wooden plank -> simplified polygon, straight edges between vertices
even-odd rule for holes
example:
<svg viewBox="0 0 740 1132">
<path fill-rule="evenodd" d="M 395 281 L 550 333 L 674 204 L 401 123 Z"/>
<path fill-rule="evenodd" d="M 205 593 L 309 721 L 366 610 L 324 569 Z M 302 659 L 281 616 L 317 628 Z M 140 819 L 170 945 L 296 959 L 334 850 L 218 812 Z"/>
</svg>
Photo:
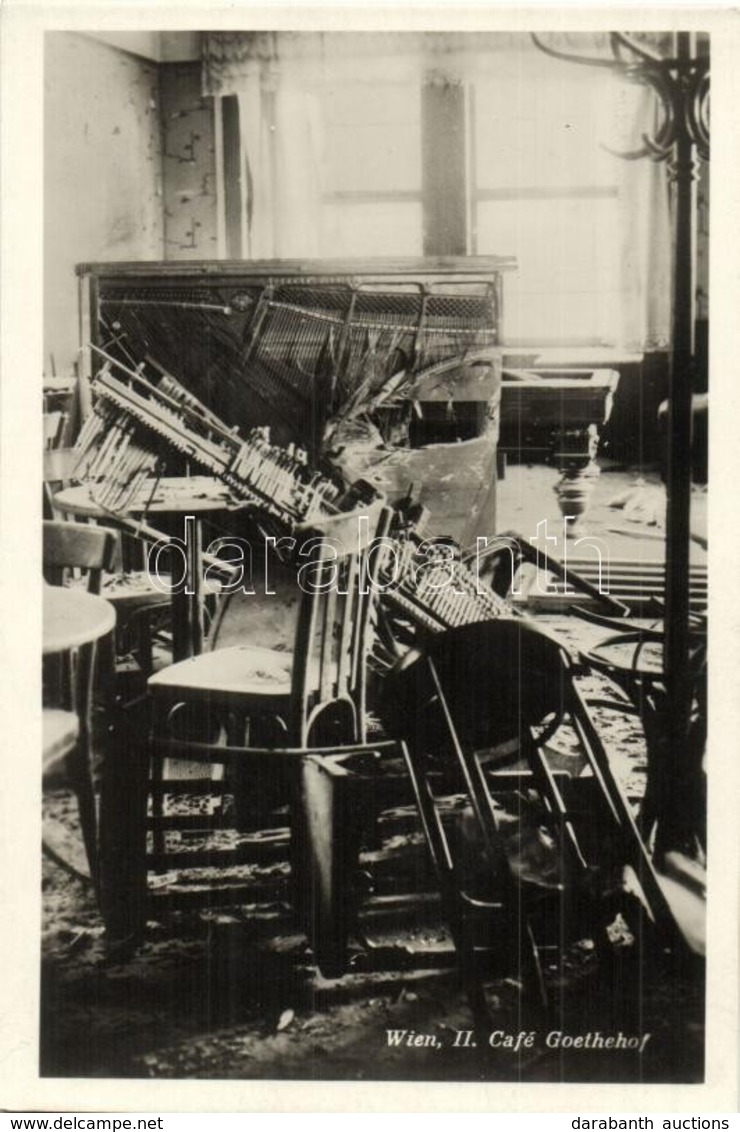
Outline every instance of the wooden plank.
<svg viewBox="0 0 740 1132">
<path fill-rule="evenodd" d="M 295 276 L 303 282 L 324 276 L 365 276 L 369 280 L 398 281 L 396 277 L 408 276 L 422 278 L 444 274 L 444 283 L 491 275 L 501 271 L 516 269 L 517 261 L 513 256 L 476 256 L 436 254 L 422 257 L 387 257 L 303 260 L 196 260 L 172 262 L 160 261 L 138 261 L 83 263 L 76 266 L 77 275 L 92 274 L 109 283 L 125 277 L 147 279 L 181 277 L 244 277 L 245 281 L 256 281 Z"/>
</svg>

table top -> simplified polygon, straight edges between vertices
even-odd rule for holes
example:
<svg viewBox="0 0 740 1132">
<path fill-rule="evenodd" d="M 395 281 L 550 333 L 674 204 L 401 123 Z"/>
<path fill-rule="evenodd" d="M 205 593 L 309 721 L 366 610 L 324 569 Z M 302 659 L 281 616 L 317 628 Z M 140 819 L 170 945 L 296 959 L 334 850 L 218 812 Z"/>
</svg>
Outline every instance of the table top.
<svg viewBox="0 0 740 1132">
<path fill-rule="evenodd" d="M 114 606 L 99 596 L 63 587 L 43 584 L 43 655 L 66 651 L 94 641 L 111 631 L 115 627 L 116 615 Z"/>
<path fill-rule="evenodd" d="M 626 640 L 621 640 L 617 634 L 606 637 L 589 652 L 585 654 L 586 659 L 597 666 L 652 682 L 661 682 L 664 677 L 664 650 L 662 641 L 651 641 L 641 642 L 635 639 L 636 633 L 625 633 Z"/>
<path fill-rule="evenodd" d="M 237 505 L 228 487 L 215 477 L 203 476 L 186 477 L 162 477 L 152 494 L 152 483 L 146 485 L 126 509 L 126 514 L 161 513 L 192 513 L 223 510 Z M 116 519 L 114 514 L 101 507 L 94 500 L 95 484 L 87 483 L 66 488 L 54 495 L 54 504 L 60 511 L 85 517 Z"/>
</svg>

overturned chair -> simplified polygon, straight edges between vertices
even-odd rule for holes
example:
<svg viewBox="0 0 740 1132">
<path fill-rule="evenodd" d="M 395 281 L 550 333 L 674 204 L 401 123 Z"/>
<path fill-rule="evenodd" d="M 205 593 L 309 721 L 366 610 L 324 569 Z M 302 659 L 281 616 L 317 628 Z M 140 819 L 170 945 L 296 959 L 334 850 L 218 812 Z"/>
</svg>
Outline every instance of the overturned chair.
<svg viewBox="0 0 740 1132">
<path fill-rule="evenodd" d="M 543 957 L 551 946 L 561 964 L 566 947 L 587 936 L 599 947 L 608 947 L 617 916 L 642 948 L 647 934 L 658 932 L 663 940 L 680 945 L 679 936 L 629 806 L 617 782 L 583 696 L 576 684 L 573 664 L 561 643 L 525 620 L 501 620 L 459 628 L 432 642 L 421 654 L 408 657 L 389 685 L 387 717 L 403 740 L 407 764 L 461 964 L 470 981 L 471 1002 L 478 1021 L 486 1019 L 481 975 L 493 953 L 544 1003 L 549 999 Z M 496 799 L 505 790 L 539 799 L 542 828 L 552 843 L 557 872 L 544 890 L 520 884 L 510 864 Z M 436 775 L 453 770 L 467 803 L 462 822 L 450 824 L 441 813 Z M 551 744 L 563 725 L 576 733 L 577 750 L 553 757 Z"/>
<path fill-rule="evenodd" d="M 440 892 L 442 906 L 477 1025 L 490 1026 L 486 981 L 507 977 L 519 979 L 532 1006 L 554 1008 L 552 987 L 560 985 L 569 947 L 589 939 L 605 963 L 615 960 L 626 937 L 641 963 L 645 950 L 682 944 L 652 864 L 575 679 L 575 666 L 559 642 L 524 619 L 500 619 L 454 628 L 410 653 L 387 678 L 381 713 L 388 735 L 396 737 L 395 752 L 403 756 Z M 311 756 L 303 766 L 304 809 L 316 830 L 312 838 L 317 950 L 320 966 L 337 975 L 346 967 L 346 941 L 353 934 L 360 936 L 360 895 L 352 883 L 361 840 L 383 786 L 378 771 L 393 753 L 392 744 L 336 756 Z M 524 876 L 506 812 L 523 817 L 549 848 L 548 863 L 537 876 Z M 571 733 L 565 752 L 556 739 L 562 727 Z"/>
</svg>

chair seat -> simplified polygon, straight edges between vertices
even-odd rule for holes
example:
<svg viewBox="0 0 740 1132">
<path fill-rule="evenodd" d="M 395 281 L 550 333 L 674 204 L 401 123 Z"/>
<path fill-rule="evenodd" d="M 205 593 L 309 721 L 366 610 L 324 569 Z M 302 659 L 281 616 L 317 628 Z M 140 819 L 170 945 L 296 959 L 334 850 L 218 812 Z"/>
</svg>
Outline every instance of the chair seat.
<svg viewBox="0 0 740 1132">
<path fill-rule="evenodd" d="M 43 752 L 43 770 L 44 776 L 49 776 L 57 772 L 60 768 L 63 760 L 75 746 L 79 733 L 79 722 L 76 714 L 65 710 L 48 708 L 43 710 L 42 717 Z"/>
<path fill-rule="evenodd" d="M 185 660 L 167 667 L 151 677 L 148 683 L 153 695 L 175 698 L 181 695 L 189 699 L 196 697 L 210 700 L 222 698 L 254 696 L 259 697 L 290 697 L 294 653 L 244 645 L 221 649 Z"/>
</svg>

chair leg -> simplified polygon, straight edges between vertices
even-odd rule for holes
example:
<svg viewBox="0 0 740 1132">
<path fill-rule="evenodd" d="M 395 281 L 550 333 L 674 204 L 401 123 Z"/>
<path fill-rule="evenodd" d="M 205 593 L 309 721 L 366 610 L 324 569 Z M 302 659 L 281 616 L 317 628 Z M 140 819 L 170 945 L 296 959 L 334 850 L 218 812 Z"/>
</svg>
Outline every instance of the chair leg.
<svg viewBox="0 0 740 1132">
<path fill-rule="evenodd" d="M 285 784 L 268 776 L 255 778 L 254 772 L 236 762 L 229 768 L 228 775 L 234 801 L 234 825 L 239 832 L 247 832 L 256 829 L 266 813 L 284 805 L 288 799 Z M 228 745 L 238 747 L 278 748 L 286 742 L 286 731 L 280 720 L 271 714 L 249 716 L 242 712 L 231 712 L 225 721 L 225 737 Z"/>
<path fill-rule="evenodd" d="M 162 858 L 165 851 L 165 836 L 163 824 L 164 810 L 164 763 L 161 758 L 156 757 L 151 760 L 148 775 L 149 791 L 151 798 L 152 810 L 153 851 L 157 858 Z"/>
<path fill-rule="evenodd" d="M 294 876 L 294 898 L 311 943 L 318 967 L 326 977 L 337 977 L 347 969 L 348 940 L 356 921 L 355 884 L 362 836 L 366 823 L 365 802 L 367 783 L 352 775 L 332 773 L 331 759 L 308 758 L 303 760 L 299 795 L 293 807 L 291 830 L 291 865 Z"/>
<path fill-rule="evenodd" d="M 42 516 L 44 520 L 54 520 L 53 494 L 52 485 L 48 483 L 44 483 L 43 487 Z"/>
<path fill-rule="evenodd" d="M 81 830 L 92 881 L 97 892 L 99 888 L 98 849 L 98 821 L 97 806 L 90 764 L 90 750 L 89 737 L 83 733 L 80 737 L 74 749 L 67 758 L 67 775 L 77 800 Z"/>
<path fill-rule="evenodd" d="M 148 679 L 153 671 L 153 646 L 151 625 L 147 616 L 142 616 L 136 627 L 136 644 L 138 663 L 144 677 Z"/>
<path fill-rule="evenodd" d="M 143 937 L 146 918 L 147 873 L 146 854 L 149 762 L 146 713 L 143 708 L 132 708 L 119 716 L 103 756 L 100 779 L 100 906 L 106 928 L 109 953 L 121 954 L 134 949 Z"/>
</svg>

